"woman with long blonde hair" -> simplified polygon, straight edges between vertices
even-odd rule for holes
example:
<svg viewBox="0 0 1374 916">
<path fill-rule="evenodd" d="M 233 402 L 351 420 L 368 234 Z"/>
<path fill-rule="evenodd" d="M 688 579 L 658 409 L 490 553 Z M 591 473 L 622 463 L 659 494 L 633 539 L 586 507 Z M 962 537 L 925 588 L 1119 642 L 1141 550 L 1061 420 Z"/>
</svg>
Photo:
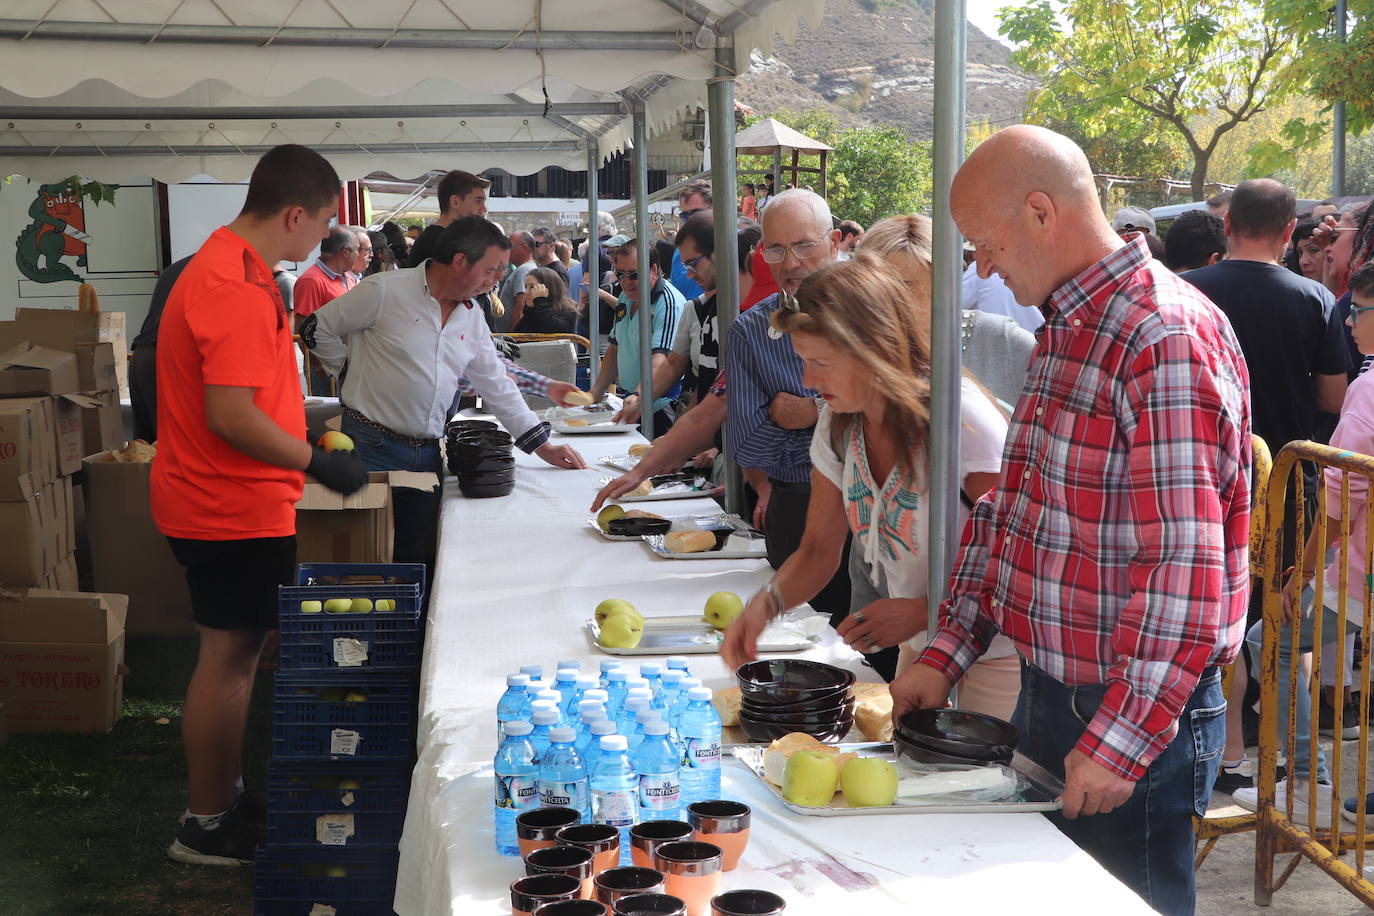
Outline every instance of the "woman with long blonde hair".
<svg viewBox="0 0 1374 916">
<path fill-rule="evenodd" d="M 804 365 L 805 384 L 819 391 L 824 402 L 812 441 L 812 490 L 803 542 L 729 629 L 720 652 L 734 666 L 753 658 L 758 636 L 771 618 L 813 597 L 838 568 L 846 535 L 852 532 L 850 571 L 853 584 L 850 615 L 838 627 L 848 645 L 867 654 L 895 645 L 922 644 L 927 623 L 928 453 L 931 385 L 929 347 L 929 266 L 927 262 L 924 290 L 912 289 L 894 266 L 861 252 L 853 261 L 828 266 L 809 276 L 774 318 L 776 331 L 787 333 Z M 966 499 L 975 500 L 996 483 L 1007 425 L 1005 416 L 970 378 L 962 386 L 960 482 Z M 991 667 L 1006 666 L 996 659 L 973 666 L 962 683 L 961 706 L 1008 719 L 1015 704 L 1016 690 L 1006 699 L 1001 670 L 989 673 L 995 687 L 981 690 Z"/>
</svg>

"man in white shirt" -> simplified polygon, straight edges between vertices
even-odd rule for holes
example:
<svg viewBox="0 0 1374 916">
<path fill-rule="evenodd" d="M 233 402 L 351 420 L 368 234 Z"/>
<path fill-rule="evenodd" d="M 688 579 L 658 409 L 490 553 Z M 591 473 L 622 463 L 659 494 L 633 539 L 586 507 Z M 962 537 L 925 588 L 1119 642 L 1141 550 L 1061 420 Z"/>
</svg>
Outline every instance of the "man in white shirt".
<svg viewBox="0 0 1374 916">
<path fill-rule="evenodd" d="M 549 428 L 530 411 L 495 350 L 483 314 L 471 301 L 478 292 L 490 289 L 505 268 L 509 243 L 492 224 L 476 216 L 458 219 L 443 232 L 429 261 L 419 267 L 375 274 L 316 313 L 301 328 L 302 339 L 331 374 L 338 375 L 348 365 L 341 392 L 345 410 L 342 426 L 369 470 L 442 471 L 440 440 L 444 436 L 448 410 L 460 376 L 465 376 L 515 440 L 516 446 L 559 468 L 585 468 L 585 463 L 574 449 L 549 443 Z M 397 489 L 395 495 L 396 562 L 433 562 L 440 495 Z"/>
<path fill-rule="evenodd" d="M 970 264 L 965 270 L 962 280 L 962 309 L 974 310 L 1008 317 L 1029 332 L 1034 333 L 1045 322 L 1038 309 L 1020 305 L 1006 286 L 1001 277 L 995 273 L 983 278 L 978 275 L 976 264 Z"/>
</svg>

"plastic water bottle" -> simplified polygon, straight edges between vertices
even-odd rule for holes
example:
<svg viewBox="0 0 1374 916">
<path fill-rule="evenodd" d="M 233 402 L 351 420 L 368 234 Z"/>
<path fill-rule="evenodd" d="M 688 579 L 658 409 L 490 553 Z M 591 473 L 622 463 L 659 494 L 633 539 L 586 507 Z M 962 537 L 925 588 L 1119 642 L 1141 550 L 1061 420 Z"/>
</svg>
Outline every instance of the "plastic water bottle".
<svg viewBox="0 0 1374 916">
<path fill-rule="evenodd" d="M 600 759 L 590 782 L 593 822 L 618 828 L 620 832 L 620 866 L 631 864 L 631 843 L 628 830 L 638 821 L 638 777 L 629 759 L 626 740 L 623 735 L 611 735 L 600 738 Z"/>
<path fill-rule="evenodd" d="M 623 663 L 616 659 L 603 659 L 600 663 L 600 669 L 599 686 L 604 689 L 608 686 L 609 672 L 616 669 L 623 667 Z"/>
<path fill-rule="evenodd" d="M 561 691 L 550 688 L 545 688 L 538 691 L 534 694 L 535 701 L 547 701 L 552 702 L 560 714 L 560 724 L 569 724 L 564 713 L 564 697 Z"/>
<path fill-rule="evenodd" d="M 600 737 L 617 734 L 615 724 L 611 720 L 603 718 L 594 721 L 589 725 L 586 732 L 576 745 L 578 750 L 588 762 L 590 768 L 596 761 L 596 752 L 599 748 Z"/>
<path fill-rule="evenodd" d="M 583 700 L 596 700 L 602 703 L 603 706 L 608 706 L 609 701 L 608 692 L 604 689 L 599 687 L 595 687 L 584 692 L 581 698 Z"/>
<path fill-rule="evenodd" d="M 635 695 L 626 698 L 619 715 L 615 719 L 617 733 L 627 738 L 632 734 L 635 722 L 635 717 L 639 710 L 649 708 L 650 698 L 642 695 Z"/>
<path fill-rule="evenodd" d="M 585 705 L 579 712 L 578 720 L 574 728 L 576 734 L 575 744 L 581 745 L 581 740 L 586 734 L 592 722 L 607 718 L 605 713 L 604 706 L 595 701 L 583 701 Z"/>
<path fill-rule="evenodd" d="M 720 795 L 720 744 L 722 733 L 721 719 L 710 702 L 713 691 L 703 687 L 694 687 L 688 691 L 688 705 L 679 722 L 679 732 L 683 749 L 681 778 L 682 786 L 682 801 L 685 806 L 699 801 L 719 799 Z"/>
<path fill-rule="evenodd" d="M 673 706 L 669 711 L 668 720 L 671 732 L 677 740 L 681 741 L 680 720 L 688 705 L 688 694 L 690 690 L 701 686 L 700 680 L 692 677 L 684 677 L 680 683 L 680 690 Z"/>
<path fill-rule="evenodd" d="M 660 718 L 644 723 L 644 740 L 633 753 L 632 761 L 639 778 L 639 815 L 641 822 L 655 820 L 678 820 L 681 816 L 681 747 L 669 736 L 667 723 Z"/>
<path fill-rule="evenodd" d="M 634 753 L 645 738 L 644 726 L 651 721 L 662 721 L 662 711 L 651 707 L 645 707 L 636 712 L 634 725 L 631 731 L 625 735 L 631 752 Z"/>
<path fill-rule="evenodd" d="M 579 673 L 576 669 L 560 667 L 556 672 L 554 688 L 560 691 L 564 699 L 565 703 L 570 700 L 575 692 Z"/>
<path fill-rule="evenodd" d="M 565 712 L 570 719 L 574 717 L 582 700 L 586 699 L 586 691 L 597 688 L 598 681 L 594 675 L 578 675 L 571 690 L 562 689 L 565 699 Z"/>
<path fill-rule="evenodd" d="M 681 656 L 669 656 L 665 661 L 666 670 L 680 670 L 687 676 L 691 676 L 687 657 Z"/>
<path fill-rule="evenodd" d="M 539 807 L 539 790 L 537 782 L 538 764 L 536 751 L 530 739 L 533 726 L 526 720 L 511 720 L 505 726 L 506 736 L 494 759 L 495 791 L 495 840 L 498 853 L 510 856 L 519 855 L 516 830 L 516 818 L 524 811 Z"/>
<path fill-rule="evenodd" d="M 533 728 L 530 738 L 538 759 L 542 760 L 550 745 L 552 730 L 557 726 L 558 714 L 556 710 L 545 708 L 540 708 L 532 713 L 531 721 Z"/>
<path fill-rule="evenodd" d="M 607 673 L 607 685 L 605 689 L 608 695 L 606 706 L 608 715 L 613 718 L 618 715 L 621 706 L 628 690 L 628 672 L 622 668 L 616 668 Z"/>
<path fill-rule="evenodd" d="M 579 811 L 584 821 L 588 821 L 591 816 L 587 770 L 583 758 L 573 745 L 574 734 L 572 729 L 564 727 L 551 729 L 549 751 L 540 758 L 538 780 L 541 804 L 546 807 L 553 806 L 569 807 Z"/>
<path fill-rule="evenodd" d="M 678 669 L 668 669 L 663 673 L 660 691 L 652 707 L 665 710 L 665 716 L 672 706 L 681 690 L 680 683 L 687 676 Z"/>
<path fill-rule="evenodd" d="M 526 674 L 529 678 L 531 693 L 547 685 L 542 684 L 542 676 L 543 670 L 542 665 L 525 665 L 520 668 L 520 673 Z"/>
<path fill-rule="evenodd" d="M 652 691 L 650 683 L 647 679 L 641 676 L 630 676 L 626 682 L 627 690 L 641 689 L 650 690 L 649 696 L 652 697 Z"/>
<path fill-rule="evenodd" d="M 507 689 L 498 702 L 497 709 L 498 743 L 503 742 L 505 737 L 504 724 L 510 721 L 525 719 L 529 716 L 531 699 L 528 692 L 529 678 L 523 674 L 511 674 L 506 677 Z"/>
<path fill-rule="evenodd" d="M 569 669 L 580 674 L 582 665 L 581 661 L 577 659 L 562 659 L 557 662 L 556 671 L 560 671 L 564 669 Z"/>
<path fill-rule="evenodd" d="M 660 663 L 654 662 L 647 662 L 639 665 L 639 676 L 647 681 L 656 699 L 662 688 L 662 679 L 663 667 Z"/>
</svg>

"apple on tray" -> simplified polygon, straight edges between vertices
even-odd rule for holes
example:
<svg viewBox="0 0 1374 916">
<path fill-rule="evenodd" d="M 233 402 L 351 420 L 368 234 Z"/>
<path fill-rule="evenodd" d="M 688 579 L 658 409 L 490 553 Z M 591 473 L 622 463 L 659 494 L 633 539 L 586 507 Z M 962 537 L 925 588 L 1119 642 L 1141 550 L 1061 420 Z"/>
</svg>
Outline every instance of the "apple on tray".
<svg viewBox="0 0 1374 916">
<path fill-rule="evenodd" d="M 783 778 L 782 795 L 788 802 L 807 807 L 819 807 L 828 805 L 834 796 L 839 779 L 839 768 L 833 755 L 821 751 L 799 750 L 788 758 Z"/>
<path fill-rule="evenodd" d="M 839 775 L 839 786 L 848 807 L 872 807 L 891 806 L 895 800 L 898 789 L 898 775 L 892 763 L 884 759 L 873 757 L 861 757 L 848 760 Z"/>
<path fill-rule="evenodd" d="M 714 628 L 718 630 L 727 629 L 742 612 L 745 604 L 737 594 L 725 591 L 713 593 L 706 601 L 703 614 L 706 621 Z"/>
</svg>

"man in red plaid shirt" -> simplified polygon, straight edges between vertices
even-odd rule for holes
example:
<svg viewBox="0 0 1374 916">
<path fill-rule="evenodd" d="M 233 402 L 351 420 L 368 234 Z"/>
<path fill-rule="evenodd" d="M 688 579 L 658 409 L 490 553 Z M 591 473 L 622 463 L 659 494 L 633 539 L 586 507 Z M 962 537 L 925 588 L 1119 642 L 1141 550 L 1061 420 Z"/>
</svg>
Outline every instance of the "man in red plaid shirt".
<svg viewBox="0 0 1374 916">
<path fill-rule="evenodd" d="M 1062 814 L 1050 815 L 1059 828 L 1162 914 L 1194 912 L 1193 815 L 1205 813 L 1225 738 L 1219 671 L 1238 651 L 1247 605 L 1250 441 L 1247 368 L 1229 322 L 1210 301 L 1151 258 L 1142 239 L 1119 239 L 1102 214 L 1088 161 L 1071 141 L 1048 130 L 1022 125 L 1001 131 L 980 146 L 959 171 L 951 191 L 951 210 L 963 234 L 975 245 L 979 274 L 999 273 L 1022 305 L 1040 306 L 1046 317 L 1008 434 L 999 486 L 980 500 L 967 523 L 938 630 L 916 666 L 891 686 L 897 716 L 908 708 L 943 706 L 953 684 L 1000 630 L 1013 640 L 1023 659 L 1022 690 L 1014 720 L 1020 731 L 1019 750 L 1065 778 Z"/>
</svg>

